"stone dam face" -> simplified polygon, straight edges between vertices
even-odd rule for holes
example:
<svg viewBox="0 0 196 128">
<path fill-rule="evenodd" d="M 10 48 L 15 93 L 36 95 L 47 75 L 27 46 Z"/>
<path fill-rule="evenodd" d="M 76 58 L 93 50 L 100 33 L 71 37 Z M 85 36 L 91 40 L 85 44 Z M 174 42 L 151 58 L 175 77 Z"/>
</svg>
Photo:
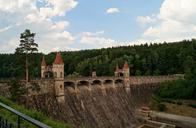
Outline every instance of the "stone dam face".
<svg viewBox="0 0 196 128">
<path fill-rule="evenodd" d="M 137 127 L 140 123 L 135 116 L 135 109 L 139 107 L 147 105 L 151 97 L 152 93 L 158 86 L 151 86 L 141 85 L 139 86 L 133 86 L 129 89 L 125 89 L 123 86 L 115 88 L 110 87 L 103 89 L 98 86 L 93 86 L 93 88 L 90 92 L 87 88 L 79 88 L 79 92 L 75 93 L 69 88 L 65 88 L 65 102 L 60 104 L 57 101 L 54 95 L 50 93 L 34 96 L 31 97 L 28 102 L 30 107 L 36 108 L 36 109 L 40 110 L 48 115 L 60 120 L 67 122 L 76 128 L 83 126 L 86 128 L 132 128 Z"/>
<path fill-rule="evenodd" d="M 64 122 L 68 123 L 75 128 L 83 127 L 88 128 L 134 128 L 140 125 L 141 122 L 137 119 L 135 112 L 136 109 L 148 105 L 150 100 L 153 93 L 159 86 L 162 82 L 174 80 L 179 79 L 178 77 L 166 77 L 131 77 L 129 86 L 125 86 L 122 82 L 117 82 L 118 79 L 111 82 L 111 80 L 103 80 L 102 82 L 105 86 L 99 86 L 103 84 L 101 84 L 100 80 L 92 80 L 92 84 L 90 86 L 86 86 L 88 82 L 78 82 L 77 89 L 72 86 L 67 86 L 68 82 L 65 81 L 64 90 L 64 94 L 60 96 L 63 97 L 63 102 L 58 102 L 58 99 L 55 94 L 54 88 L 54 80 L 35 80 L 32 82 L 37 82 L 41 87 L 41 92 L 37 93 L 32 93 L 26 100 L 24 104 L 29 108 L 34 108 L 41 111 L 47 115 Z M 9 97 L 9 89 L 8 85 L 6 81 L 0 81 L 0 95 L 4 96 Z"/>
</svg>

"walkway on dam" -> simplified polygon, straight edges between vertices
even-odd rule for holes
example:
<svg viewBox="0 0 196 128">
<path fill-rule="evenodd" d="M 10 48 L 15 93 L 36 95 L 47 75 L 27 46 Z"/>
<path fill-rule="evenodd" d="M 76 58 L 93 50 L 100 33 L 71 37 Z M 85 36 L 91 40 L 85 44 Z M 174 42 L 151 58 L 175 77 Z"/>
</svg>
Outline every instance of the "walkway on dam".
<svg viewBox="0 0 196 128">
<path fill-rule="evenodd" d="M 162 112 L 158 112 L 152 111 L 151 114 L 152 117 L 158 119 L 159 121 L 159 119 L 163 121 L 167 121 L 174 122 L 176 124 L 177 124 L 189 127 L 190 128 L 196 128 L 196 118 L 189 117 L 178 115 L 171 114 Z"/>
</svg>

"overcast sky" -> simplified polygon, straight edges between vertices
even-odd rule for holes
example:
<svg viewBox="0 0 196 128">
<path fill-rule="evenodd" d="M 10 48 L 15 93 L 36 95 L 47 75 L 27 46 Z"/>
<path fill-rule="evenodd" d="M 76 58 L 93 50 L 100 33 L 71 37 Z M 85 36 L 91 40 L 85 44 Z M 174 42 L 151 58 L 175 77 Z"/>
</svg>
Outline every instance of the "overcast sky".
<svg viewBox="0 0 196 128">
<path fill-rule="evenodd" d="M 139 44 L 149 42 L 177 41 L 185 39 L 196 38 L 196 0 L 0 0 L 0 53 L 13 53 L 15 48 L 18 46 L 20 34 L 27 28 L 36 33 L 35 41 L 39 46 L 39 51 L 46 53 L 53 51 L 89 49 L 125 45 Z"/>
</svg>

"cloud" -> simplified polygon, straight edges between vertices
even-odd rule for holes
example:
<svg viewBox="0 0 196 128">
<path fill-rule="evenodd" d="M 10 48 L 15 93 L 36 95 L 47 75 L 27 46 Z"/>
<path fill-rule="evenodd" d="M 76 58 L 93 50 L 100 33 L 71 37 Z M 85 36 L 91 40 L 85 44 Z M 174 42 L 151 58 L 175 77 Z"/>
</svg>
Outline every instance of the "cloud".
<svg viewBox="0 0 196 128">
<path fill-rule="evenodd" d="M 166 41 L 177 41 L 185 39 L 196 38 L 196 19 L 195 14 L 196 16 L 196 9 L 195 11 L 196 5 L 196 4 L 195 0 L 188 0 L 190 1 L 184 0 L 165 0 L 162 4 L 160 9 L 160 13 L 156 16 L 159 18 L 159 23 L 155 25 L 151 26 L 144 32 L 143 37 L 148 38 L 158 39 Z"/>
<path fill-rule="evenodd" d="M 88 44 L 90 48 L 91 47 L 96 47 L 94 48 L 99 47 L 97 48 L 106 47 L 110 47 L 114 45 L 115 45 L 116 42 L 114 42 L 116 41 L 108 38 L 105 38 L 99 35 L 99 32 L 94 33 L 88 32 L 83 32 L 81 38 L 80 42 L 84 44 Z"/>
<path fill-rule="evenodd" d="M 60 33 L 53 32 L 49 33 L 46 35 L 44 35 L 39 39 L 41 43 L 39 44 L 40 50 L 41 52 L 45 52 L 47 53 L 53 51 L 61 51 L 71 49 L 69 46 L 71 44 L 72 44 L 75 39 L 68 31 L 64 31 Z"/>
<path fill-rule="evenodd" d="M 16 11 L 22 11 L 22 8 L 25 9 L 23 8 L 28 9 L 34 9 L 35 7 L 35 5 L 36 1 L 34 0 L 0 0 L 0 10 L 2 11 L 14 13 Z"/>
<path fill-rule="evenodd" d="M 19 39 L 15 38 L 12 38 L 8 40 L 7 41 L 2 43 L 0 49 L 1 53 L 9 53 L 7 52 L 11 50 L 9 49 L 15 49 L 16 47 L 17 46 L 18 46 Z"/>
<path fill-rule="evenodd" d="M 20 35 L 26 28 L 31 30 L 31 31 L 36 33 L 35 40 L 37 44 L 38 42 L 39 47 L 39 51 L 46 53 L 57 50 L 68 50 L 72 49 L 69 45 L 73 44 L 75 40 L 75 36 L 66 29 L 70 26 L 70 22 L 61 19 L 60 17 L 65 16 L 67 12 L 71 10 L 76 7 L 78 2 L 74 0 L 18 0 L 0 0 L 0 15 L 2 16 L 0 25 L 2 29 L 0 29 L 0 40 L 1 44 L 0 51 L 6 53 L 14 52 L 15 48 L 19 45 L 19 39 Z M 36 6 L 38 2 L 42 2 L 40 7 Z M 59 17 L 59 20 L 53 20 L 54 17 Z"/>
<path fill-rule="evenodd" d="M 158 20 L 154 17 L 146 16 L 138 16 L 137 18 L 137 22 L 141 25 L 143 25 L 156 22 Z"/>
<path fill-rule="evenodd" d="M 109 14 L 118 13 L 121 11 L 117 8 L 110 8 L 105 11 Z"/>
<path fill-rule="evenodd" d="M 63 30 L 67 28 L 70 24 L 68 21 L 58 21 L 60 22 L 55 22 L 54 25 L 51 26 L 51 29 L 55 30 L 53 29 L 62 30 Z"/>
<path fill-rule="evenodd" d="M 6 26 L 8 27 L 3 27 L 5 28 L 0 29 L 0 33 L 8 30 L 13 26 Z"/>
<path fill-rule="evenodd" d="M 41 15 L 45 16 L 46 17 L 60 16 L 64 16 L 67 12 L 71 10 L 77 6 L 78 2 L 74 0 L 45 0 L 45 1 L 47 5 L 46 7 L 41 7 L 40 10 Z"/>
<path fill-rule="evenodd" d="M 103 33 L 105 32 L 103 31 L 99 31 L 94 33 L 90 32 L 83 32 L 81 36 L 80 41 L 83 45 L 84 44 L 88 45 L 89 48 L 106 48 L 108 47 L 119 46 L 127 44 L 124 42 L 119 42 L 113 39 L 104 37 Z"/>
</svg>

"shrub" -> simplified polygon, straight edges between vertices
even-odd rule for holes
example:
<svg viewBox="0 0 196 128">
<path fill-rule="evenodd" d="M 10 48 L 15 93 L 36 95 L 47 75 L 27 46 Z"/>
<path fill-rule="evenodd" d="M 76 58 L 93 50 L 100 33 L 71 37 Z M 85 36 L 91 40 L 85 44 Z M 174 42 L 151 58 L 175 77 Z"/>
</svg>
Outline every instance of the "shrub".
<svg viewBox="0 0 196 128">
<path fill-rule="evenodd" d="M 179 80 L 167 82 L 162 84 L 160 88 L 156 93 L 156 95 L 160 97 L 166 99 L 164 98 L 169 99 L 196 99 L 196 92 L 195 94 L 196 88 L 196 80 L 194 77 L 193 79 L 186 80 L 186 79 L 183 80 Z M 173 103 L 172 101 L 168 101 L 169 103 Z"/>
<path fill-rule="evenodd" d="M 166 108 L 165 104 L 161 103 L 162 101 L 163 100 L 159 97 L 155 96 L 153 96 L 151 101 L 150 104 L 150 108 L 154 110 L 161 111 L 165 111 L 166 109 Z"/>
<path fill-rule="evenodd" d="M 46 116 L 40 112 L 37 111 L 32 109 L 28 110 L 23 106 L 19 105 L 18 105 L 7 99 L 1 96 L 0 97 L 0 102 L 1 102 L 15 109 L 20 112 L 25 114 L 48 125 L 52 127 L 53 128 L 70 128 L 70 125 L 63 123 L 60 122 L 56 120 L 52 119 L 51 118 Z M 0 114 L 2 115 L 11 122 L 15 122 L 17 120 L 17 116 L 16 116 L 10 112 L 9 112 L 6 110 L 0 107 Z M 25 121 L 25 123 L 23 120 L 22 125 L 23 127 L 34 128 L 34 126 L 33 126 Z"/>
<path fill-rule="evenodd" d="M 188 104 L 188 106 L 193 107 L 191 108 L 196 108 L 196 104 Z"/>
<path fill-rule="evenodd" d="M 165 111 L 166 109 L 166 108 L 165 104 L 161 103 L 160 102 L 157 106 L 159 111 Z"/>
</svg>

